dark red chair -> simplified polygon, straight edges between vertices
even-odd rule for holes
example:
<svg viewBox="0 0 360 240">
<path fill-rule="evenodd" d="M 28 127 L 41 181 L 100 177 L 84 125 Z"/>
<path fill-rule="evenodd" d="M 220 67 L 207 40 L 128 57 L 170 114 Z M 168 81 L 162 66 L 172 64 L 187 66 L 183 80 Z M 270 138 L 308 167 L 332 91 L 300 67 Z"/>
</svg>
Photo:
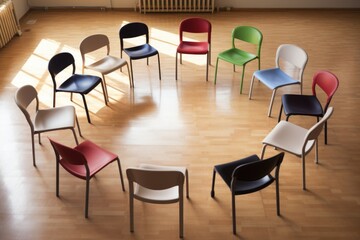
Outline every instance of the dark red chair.
<svg viewBox="0 0 360 240">
<path fill-rule="evenodd" d="M 176 57 L 176 79 L 177 81 L 178 59 L 178 53 L 180 53 L 180 64 L 182 64 L 182 54 L 207 54 L 206 75 L 206 81 L 208 81 L 208 67 L 211 63 L 211 34 L 212 28 L 211 24 L 208 20 L 201 18 L 187 18 L 180 23 L 179 31 L 180 43 L 177 48 Z M 184 32 L 193 33 L 207 33 L 207 41 L 188 41 L 184 40 Z"/>
<path fill-rule="evenodd" d="M 317 122 L 318 120 L 323 117 L 339 85 L 339 81 L 337 77 L 332 73 L 327 71 L 319 71 L 314 75 L 312 85 L 312 91 L 313 95 L 284 94 L 282 97 L 282 103 L 279 114 L 278 121 L 280 121 L 283 109 L 286 116 L 287 122 L 290 116 L 295 115 L 313 116 L 317 118 Z M 321 88 L 327 96 L 327 99 L 323 107 L 316 95 L 316 89 L 317 87 Z M 327 144 L 327 123 L 326 121 L 324 126 L 325 130 L 325 144 Z"/>
<path fill-rule="evenodd" d="M 81 179 L 86 180 L 85 210 L 85 218 L 88 218 L 89 192 L 89 186 L 90 180 L 96 174 L 109 164 L 117 160 L 121 181 L 123 191 L 125 191 L 124 183 L 121 168 L 119 157 L 115 154 L 108 151 L 104 149 L 92 142 L 87 140 L 81 143 L 74 148 L 69 147 L 61 144 L 49 138 L 50 141 L 55 153 L 56 157 L 56 196 L 59 197 L 59 164 L 67 171 L 71 174 Z"/>
</svg>

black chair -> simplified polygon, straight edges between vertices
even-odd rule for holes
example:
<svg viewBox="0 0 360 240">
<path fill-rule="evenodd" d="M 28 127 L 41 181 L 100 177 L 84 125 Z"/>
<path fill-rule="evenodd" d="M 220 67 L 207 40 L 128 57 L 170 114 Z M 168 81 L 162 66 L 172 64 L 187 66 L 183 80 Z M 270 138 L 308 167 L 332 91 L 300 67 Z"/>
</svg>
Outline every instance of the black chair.
<svg viewBox="0 0 360 240">
<path fill-rule="evenodd" d="M 161 81 L 160 59 L 158 51 L 153 47 L 149 43 L 149 31 L 147 25 L 143 23 L 139 22 L 133 22 L 125 25 L 121 27 L 119 31 L 120 45 L 120 54 L 122 59 L 122 53 L 123 51 L 129 56 L 130 60 L 130 65 L 132 81 L 134 85 L 134 77 L 133 73 L 132 60 L 136 60 L 140 59 L 147 58 L 147 66 L 150 63 L 148 58 L 157 55 L 158 57 L 159 78 Z M 138 37 L 146 35 L 146 43 L 144 44 L 126 48 L 124 46 L 124 39 Z"/>
<path fill-rule="evenodd" d="M 280 122 L 283 109 L 286 116 L 286 121 L 288 121 L 289 117 L 293 115 L 312 116 L 317 118 L 317 122 L 318 120 L 323 117 L 328 108 L 333 96 L 337 90 L 339 85 L 339 81 L 337 77 L 332 73 L 327 71 L 319 71 L 313 75 L 312 90 L 312 95 L 285 94 L 282 97 L 282 102 L 278 119 L 278 122 Z M 326 101 L 322 107 L 322 105 L 317 97 L 316 88 L 320 88 L 326 96 Z M 324 129 L 325 144 L 327 144 L 327 122 L 325 122 Z"/>
<path fill-rule="evenodd" d="M 255 192 L 267 187 L 275 181 L 276 183 L 276 191 L 277 213 L 278 217 L 280 214 L 279 183 L 279 171 L 284 155 L 283 151 L 275 156 L 261 161 L 257 155 L 253 155 L 240 160 L 214 166 L 212 185 L 211 196 L 213 198 L 215 197 L 215 193 L 214 189 L 216 172 L 221 176 L 230 189 L 232 194 L 232 208 L 233 230 L 233 234 L 236 234 L 235 196 Z M 275 168 L 275 176 L 271 175 L 271 173 Z"/>
<path fill-rule="evenodd" d="M 87 94 L 95 88 L 99 83 L 101 84 L 104 96 L 105 104 L 107 104 L 106 94 L 103 83 L 101 78 L 96 76 L 91 75 L 75 74 L 76 67 L 75 66 L 75 60 L 71 53 L 65 52 L 54 55 L 50 60 L 48 66 L 48 70 L 52 78 L 53 84 L 53 108 L 56 104 L 56 92 L 67 92 L 71 93 L 71 102 L 72 100 L 72 93 L 78 93 L 82 95 L 83 100 L 88 122 L 91 123 L 85 96 Z M 70 77 L 69 77 L 58 86 L 57 85 L 56 76 L 65 69 L 70 66 L 72 66 L 72 73 Z"/>
</svg>

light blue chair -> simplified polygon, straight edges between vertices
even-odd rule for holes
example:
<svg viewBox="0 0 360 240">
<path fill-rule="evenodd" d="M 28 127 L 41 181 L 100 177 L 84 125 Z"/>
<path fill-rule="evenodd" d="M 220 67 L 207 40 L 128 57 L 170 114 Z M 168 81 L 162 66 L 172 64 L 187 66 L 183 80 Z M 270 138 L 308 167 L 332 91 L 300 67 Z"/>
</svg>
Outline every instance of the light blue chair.
<svg viewBox="0 0 360 240">
<path fill-rule="evenodd" d="M 255 77 L 262 83 L 266 86 L 273 91 L 270 103 L 268 113 L 269 118 L 271 115 L 272 108 L 277 89 L 286 86 L 297 84 L 300 86 L 300 94 L 302 94 L 302 79 L 304 70 L 307 63 L 308 57 L 306 52 L 301 48 L 295 45 L 289 44 L 283 44 L 278 47 L 276 54 L 275 62 L 277 67 L 268 69 L 255 71 L 252 78 L 250 88 L 249 95 L 249 99 L 251 99 L 254 81 Z"/>
</svg>

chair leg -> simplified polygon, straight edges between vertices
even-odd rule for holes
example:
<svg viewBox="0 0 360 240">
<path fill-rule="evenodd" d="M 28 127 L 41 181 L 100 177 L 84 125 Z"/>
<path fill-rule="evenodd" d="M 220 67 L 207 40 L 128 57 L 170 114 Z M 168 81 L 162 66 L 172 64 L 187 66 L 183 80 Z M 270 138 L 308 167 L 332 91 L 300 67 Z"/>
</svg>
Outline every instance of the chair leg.
<svg viewBox="0 0 360 240">
<path fill-rule="evenodd" d="M 42 144 L 41 141 L 41 135 L 42 134 L 38 133 L 38 141 L 40 145 Z"/>
<path fill-rule="evenodd" d="M 129 79 L 130 88 L 133 88 L 134 86 L 133 80 L 131 75 L 128 63 L 126 63 L 128 73 Z"/>
<path fill-rule="evenodd" d="M 211 197 L 214 198 L 215 196 L 215 190 L 214 192 L 215 182 L 216 172 L 214 168 L 213 173 L 212 185 L 211 192 Z"/>
<path fill-rule="evenodd" d="M 157 54 L 158 58 L 158 62 L 159 76 L 159 80 L 161 80 L 161 69 L 160 60 L 160 56 L 161 55 Z"/>
<path fill-rule="evenodd" d="M 303 190 L 306 190 L 306 182 L 305 167 L 305 153 L 303 153 L 301 157 L 302 159 L 302 166 L 303 182 Z"/>
<path fill-rule="evenodd" d="M 182 64 L 182 54 L 180 52 L 180 64 Z"/>
<path fill-rule="evenodd" d="M 178 65 L 178 52 L 176 52 L 176 55 L 175 62 L 176 60 L 175 65 L 175 80 L 177 80 Z"/>
<path fill-rule="evenodd" d="M 264 158 L 265 150 L 267 146 L 265 143 L 262 148 L 261 157 L 260 159 L 263 160 Z"/>
<path fill-rule="evenodd" d="M 318 139 L 315 139 L 315 163 L 318 164 Z"/>
<path fill-rule="evenodd" d="M 218 68 L 218 64 L 219 58 L 217 58 L 215 69 L 214 85 L 216 85 L 217 75 Z"/>
<path fill-rule="evenodd" d="M 130 67 L 131 75 L 133 84 L 134 86 L 134 77 L 133 72 L 132 61 L 130 58 Z"/>
<path fill-rule="evenodd" d="M 240 94 L 242 94 L 243 84 L 244 77 L 245 71 L 245 66 L 247 65 L 243 65 L 242 74 L 241 82 L 240 89 Z"/>
<path fill-rule="evenodd" d="M 53 109 L 55 107 L 56 103 L 56 92 L 54 89 L 53 96 Z"/>
<path fill-rule="evenodd" d="M 105 78 L 105 76 L 106 75 L 102 74 L 103 89 L 103 90 L 105 94 L 106 102 L 104 103 L 109 102 L 109 97 L 108 93 L 107 86 Z"/>
<path fill-rule="evenodd" d="M 249 95 L 249 100 L 251 100 L 252 93 L 254 80 L 255 76 L 254 73 L 251 80 Z"/>
<path fill-rule="evenodd" d="M 183 238 L 183 230 L 184 232 L 183 227 L 184 229 L 183 224 L 183 220 L 184 222 L 183 217 L 183 198 L 181 195 L 179 202 L 179 237 L 182 238 Z"/>
<path fill-rule="evenodd" d="M 325 143 L 327 146 L 327 121 L 325 121 L 324 126 L 324 133 Z"/>
<path fill-rule="evenodd" d="M 189 182 L 188 171 L 187 168 L 185 172 L 186 186 L 186 197 L 189 198 Z"/>
<path fill-rule="evenodd" d="M 232 212 L 233 228 L 233 234 L 236 235 L 236 211 L 235 200 L 235 196 L 232 192 Z"/>
<path fill-rule="evenodd" d="M 277 216 L 280 216 L 280 196 L 279 185 L 279 181 L 277 176 L 276 183 L 276 200 L 277 212 Z"/>
<path fill-rule="evenodd" d="M 121 159 L 117 158 L 117 161 L 120 175 L 122 187 L 123 191 L 125 191 L 124 183 L 123 176 L 121 168 L 120 160 Z"/>
<path fill-rule="evenodd" d="M 208 81 L 208 73 L 209 59 L 209 53 L 207 54 L 207 58 L 206 71 L 206 81 Z"/>
<path fill-rule="evenodd" d="M 32 132 L 31 136 L 32 144 L 32 152 L 33 162 L 33 166 L 36 167 L 35 152 L 35 147 L 34 140 L 35 142 L 34 138 L 34 134 Z"/>
<path fill-rule="evenodd" d="M 57 156 L 56 163 L 56 196 L 59 197 L 59 160 Z"/>
<path fill-rule="evenodd" d="M 268 113 L 268 117 L 271 117 L 271 113 L 272 109 L 275 96 L 276 92 L 277 89 L 274 89 L 272 95 L 269 107 Z"/>
<path fill-rule="evenodd" d="M 134 192 L 130 191 L 129 196 L 130 213 L 130 232 L 134 232 L 134 202 L 133 193 Z"/>
<path fill-rule="evenodd" d="M 86 181 L 86 189 L 85 204 L 85 218 L 88 218 L 88 214 L 89 198 L 89 189 L 90 191 L 89 186 L 90 178 L 91 177 L 87 176 Z"/>
<path fill-rule="evenodd" d="M 77 115 L 75 115 L 75 118 L 78 130 L 80 137 L 83 137 L 81 131 L 78 119 Z"/>
<path fill-rule="evenodd" d="M 86 113 L 87 117 L 88 123 L 92 123 L 91 122 L 89 114 L 87 105 L 86 100 L 84 95 L 82 93 L 81 97 L 82 95 L 83 100 Z"/>
<path fill-rule="evenodd" d="M 71 130 L 73 134 L 75 141 L 77 145 L 79 144 L 78 141 L 74 128 L 71 128 Z"/>
<path fill-rule="evenodd" d="M 278 118 L 278 122 L 280 122 L 282 114 L 283 109 L 283 105 L 281 102 L 280 110 Z"/>
</svg>

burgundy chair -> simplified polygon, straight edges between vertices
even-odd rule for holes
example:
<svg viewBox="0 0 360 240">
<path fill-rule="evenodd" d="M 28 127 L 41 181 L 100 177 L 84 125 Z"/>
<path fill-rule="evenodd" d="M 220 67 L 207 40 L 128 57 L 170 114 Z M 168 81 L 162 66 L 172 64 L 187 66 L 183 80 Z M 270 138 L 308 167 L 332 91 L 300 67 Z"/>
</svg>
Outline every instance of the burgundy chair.
<svg viewBox="0 0 360 240">
<path fill-rule="evenodd" d="M 313 95 L 284 94 L 282 97 L 282 103 L 279 114 L 278 121 L 280 121 L 283 108 L 286 116 L 286 120 L 288 120 L 290 116 L 295 115 L 313 116 L 317 118 L 317 122 L 318 120 L 323 117 L 339 85 L 339 81 L 337 77 L 332 73 L 327 71 L 320 71 L 314 74 L 312 85 L 312 91 Z M 316 89 L 317 87 L 321 88 L 327 96 L 327 99 L 323 107 L 316 95 Z M 327 123 L 326 121 L 324 126 L 325 130 L 325 144 L 327 144 Z"/>
<path fill-rule="evenodd" d="M 206 19 L 200 18 L 194 17 L 196 18 L 188 18 L 184 20 L 180 23 L 179 31 L 180 43 L 177 48 L 176 55 L 176 79 L 177 81 L 178 59 L 178 53 L 180 53 L 180 64 L 182 64 L 182 54 L 207 54 L 206 75 L 206 81 L 208 81 L 208 67 L 211 63 L 211 35 L 212 27 L 210 22 Z M 184 40 L 184 32 L 193 33 L 207 33 L 207 41 L 190 41 Z"/>
<path fill-rule="evenodd" d="M 121 168 L 119 157 L 115 154 L 108 151 L 104 149 L 92 142 L 87 140 L 81 143 L 73 148 L 63 145 L 49 138 L 50 141 L 55 153 L 56 157 L 56 196 L 59 197 L 59 164 L 67 171 L 74 176 L 84 180 L 86 180 L 85 210 L 85 218 L 88 218 L 89 192 L 89 187 L 90 179 L 93 177 L 105 167 L 112 162 L 117 161 L 120 174 L 121 182 L 123 191 L 125 191 L 124 183 Z"/>
</svg>

